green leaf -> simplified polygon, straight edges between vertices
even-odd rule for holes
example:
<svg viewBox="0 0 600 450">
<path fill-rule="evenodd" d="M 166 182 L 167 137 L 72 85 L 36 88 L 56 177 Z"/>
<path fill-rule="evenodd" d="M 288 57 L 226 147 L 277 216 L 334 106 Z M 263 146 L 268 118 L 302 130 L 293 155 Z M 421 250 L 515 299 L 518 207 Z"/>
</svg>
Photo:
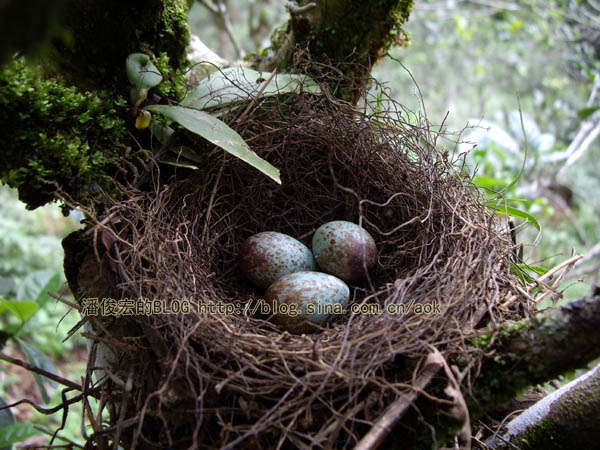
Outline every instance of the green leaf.
<svg viewBox="0 0 600 450">
<path fill-rule="evenodd" d="M 499 194 L 504 193 L 517 184 L 518 181 L 520 180 L 524 173 L 527 161 L 528 155 L 528 145 L 527 134 L 525 128 L 521 106 L 520 101 L 520 97 L 517 92 L 517 97 L 519 109 L 518 108 L 521 130 L 523 134 L 524 146 L 524 156 L 522 165 L 518 174 L 510 183 L 501 190 Z M 538 231 L 540 230 L 538 227 Z"/>
<path fill-rule="evenodd" d="M 166 125 L 160 123 L 153 119 L 150 124 L 150 130 L 153 136 L 156 137 L 161 144 L 165 144 L 174 132 L 172 128 Z"/>
<path fill-rule="evenodd" d="M 160 159 L 159 162 L 165 164 L 170 165 L 176 167 L 188 169 L 193 170 L 199 170 L 199 167 L 189 162 L 184 158 L 179 158 L 173 155 L 166 155 Z"/>
<path fill-rule="evenodd" d="M 541 226 L 536 218 L 532 215 L 522 210 L 509 206 L 505 204 L 498 204 L 496 200 L 492 201 L 486 202 L 486 206 L 492 209 L 496 213 L 502 215 L 506 215 L 510 217 L 518 218 L 526 221 L 530 223 L 541 233 Z"/>
<path fill-rule="evenodd" d="M 533 282 L 534 278 L 530 274 L 542 275 L 548 272 L 548 269 L 542 267 L 536 266 L 521 263 L 517 263 L 510 261 L 511 269 L 521 280 L 523 284 L 529 284 Z"/>
<path fill-rule="evenodd" d="M 206 158 L 201 156 L 197 152 L 186 146 L 177 146 L 170 149 L 171 152 L 179 158 L 184 158 L 191 161 L 196 163 L 203 164 L 206 162 Z"/>
<path fill-rule="evenodd" d="M 39 433 L 32 424 L 26 423 L 15 423 L 0 427 L 0 448 L 3 450 L 12 448 L 12 444 L 21 442 Z"/>
<path fill-rule="evenodd" d="M 188 93 L 180 105 L 198 109 L 206 109 L 225 106 L 232 103 L 245 101 L 256 96 L 265 82 L 270 77 L 272 73 L 259 72 L 249 68 L 236 67 L 223 70 L 212 74 Z M 305 75 L 293 74 L 276 74 L 262 91 L 261 96 L 271 96 L 300 91 L 316 93 L 322 92 L 319 86 L 312 78 Z"/>
<path fill-rule="evenodd" d="M 593 115 L 596 111 L 600 109 L 600 107 L 598 106 L 593 106 L 591 107 L 586 107 L 579 110 L 577 114 L 580 120 L 584 120 Z"/>
<path fill-rule="evenodd" d="M 242 139 L 240 135 L 223 122 L 200 110 L 178 106 L 160 105 L 152 105 L 144 108 L 151 111 L 162 114 L 168 118 L 175 121 L 188 130 L 199 135 L 214 144 L 251 165 L 277 182 L 281 184 L 279 170 L 250 150 L 248 144 Z"/>
<path fill-rule="evenodd" d="M 32 272 L 27 275 L 19 287 L 16 297 L 19 300 L 35 300 L 41 308 L 44 306 L 46 302 L 52 299 L 48 294 L 49 291 L 56 292 L 61 287 L 62 281 L 59 273 L 53 270 L 42 270 Z"/>
<path fill-rule="evenodd" d="M 29 301 L 13 300 L 8 300 L 0 297 L 0 314 L 7 310 L 11 311 L 14 314 L 24 323 L 31 318 L 40 307 L 36 302 Z"/>
<path fill-rule="evenodd" d="M 30 363 L 39 368 L 54 374 L 58 374 L 58 370 L 50 358 L 36 347 L 25 342 L 19 341 L 26 356 Z M 58 384 L 54 381 L 34 372 L 33 375 L 42 395 L 42 397 L 45 403 L 49 403 L 50 399 L 44 383 L 48 383 L 52 387 L 56 387 Z"/>
<path fill-rule="evenodd" d="M 156 86 L 162 82 L 162 76 L 154 64 L 150 61 L 150 57 L 142 53 L 136 53 L 128 55 L 126 62 L 126 71 L 129 82 L 135 87 L 138 92 L 145 88 L 147 90 Z"/>
<path fill-rule="evenodd" d="M 516 265 L 521 269 L 530 271 L 539 275 L 543 275 L 549 271 L 548 269 L 538 266 L 520 263 Z"/>
<path fill-rule="evenodd" d="M 514 274 L 518 276 L 520 280 L 523 285 L 527 285 L 533 281 L 533 279 L 526 271 L 521 268 L 519 264 L 517 264 L 512 261 L 510 261 L 511 270 Z"/>
<path fill-rule="evenodd" d="M 473 179 L 474 184 L 478 186 L 483 188 L 492 190 L 500 187 L 506 184 L 506 180 L 493 177 L 484 175 L 480 175 Z"/>
</svg>

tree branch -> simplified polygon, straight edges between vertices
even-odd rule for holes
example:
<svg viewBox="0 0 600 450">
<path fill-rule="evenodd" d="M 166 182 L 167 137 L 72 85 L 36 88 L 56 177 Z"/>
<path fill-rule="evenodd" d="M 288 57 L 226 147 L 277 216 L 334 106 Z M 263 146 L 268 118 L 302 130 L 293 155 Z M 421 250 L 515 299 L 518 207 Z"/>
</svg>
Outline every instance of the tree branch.
<svg viewBox="0 0 600 450">
<path fill-rule="evenodd" d="M 546 310 L 529 319 L 503 324 L 498 332 L 478 338 L 479 344 L 485 343 L 484 349 L 487 353 L 472 394 L 470 410 L 477 416 L 496 407 L 515 397 L 526 387 L 551 380 L 568 371 L 584 367 L 591 361 L 600 356 L 600 295 L 578 300 L 563 306 Z"/>
<path fill-rule="evenodd" d="M 600 364 L 594 368 L 536 403 L 507 424 L 507 431 L 502 437 L 494 436 L 485 442 L 491 449 L 521 448 L 525 447 L 530 450 L 546 450 L 550 448 L 588 448 L 600 441 L 600 416 L 597 412 L 600 408 Z"/>
<path fill-rule="evenodd" d="M 294 51 L 296 47 L 307 48 L 313 61 L 329 66 L 337 66 L 348 78 L 349 82 L 334 94 L 339 97 L 356 101 L 360 92 L 373 65 L 383 56 L 392 45 L 399 43 L 406 43 L 407 38 L 399 26 L 407 20 L 412 6 L 412 0 L 380 0 L 376 2 L 365 2 L 361 0 L 330 0 L 317 2 L 303 1 L 295 2 L 287 6 L 291 16 L 285 36 L 274 44 L 275 55 L 259 62 L 259 70 L 270 71 L 276 68 L 285 72 L 294 61 Z M 339 75 L 334 80 L 339 83 Z"/>
</svg>

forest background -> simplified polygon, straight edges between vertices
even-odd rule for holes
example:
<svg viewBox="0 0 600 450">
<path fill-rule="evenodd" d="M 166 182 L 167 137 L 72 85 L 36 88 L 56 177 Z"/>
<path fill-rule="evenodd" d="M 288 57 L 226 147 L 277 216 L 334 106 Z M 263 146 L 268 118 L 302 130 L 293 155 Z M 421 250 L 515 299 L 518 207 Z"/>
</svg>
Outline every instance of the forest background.
<svg viewBox="0 0 600 450">
<path fill-rule="evenodd" d="M 600 266 L 600 177 L 600 149 L 596 138 L 600 132 L 600 76 L 600 7 L 593 1 L 418 0 L 405 27 L 411 39 L 408 48 L 396 47 L 376 67 L 372 76 L 385 85 L 395 100 L 414 111 L 425 109 L 431 124 L 449 133 L 446 144 L 452 151 L 469 152 L 468 160 L 476 182 L 485 189 L 499 190 L 518 176 L 526 154 L 525 171 L 517 184 L 506 195 L 515 207 L 534 216 L 542 227 L 542 239 L 534 246 L 539 230 L 517 220 L 517 240 L 524 243 L 524 260 L 530 264 L 548 268 L 569 257 L 573 251 L 586 255 L 560 286 L 561 303 L 586 295 L 597 285 Z M 0 296 L 17 299 L 43 293 L 49 284 L 59 286 L 62 279 L 62 238 L 79 226 L 77 211 L 65 219 L 56 205 L 49 205 L 30 213 L 7 186 L 0 186 Z M 226 60 L 239 59 L 268 45 L 269 39 L 287 20 L 286 2 L 278 0 L 218 1 L 197 1 L 190 13 L 191 31 Z M 69 329 L 79 320 L 73 313 L 67 315 L 67 306 L 48 298 L 44 305 L 19 331 L 22 341 L 30 345 L 27 357 L 48 368 L 56 367 L 68 378 L 79 376 L 85 366 L 86 350 L 83 337 L 61 342 Z M 51 404 L 60 399 L 60 392 L 16 366 L 0 366 L 0 398 L 8 403 L 26 397 Z M 16 421 L 24 424 L 20 436 L 28 442 L 45 442 L 41 428 L 51 432 L 61 421 L 60 414 L 43 417 L 24 404 L 13 411 Z M 80 416 L 71 413 L 62 436 L 81 442 Z M 11 315 L 2 314 L 3 327 L 20 326 Z M 19 356 L 17 348 L 10 348 L 7 353 Z M 522 113 L 525 137 L 521 127 L 519 107 Z"/>
</svg>

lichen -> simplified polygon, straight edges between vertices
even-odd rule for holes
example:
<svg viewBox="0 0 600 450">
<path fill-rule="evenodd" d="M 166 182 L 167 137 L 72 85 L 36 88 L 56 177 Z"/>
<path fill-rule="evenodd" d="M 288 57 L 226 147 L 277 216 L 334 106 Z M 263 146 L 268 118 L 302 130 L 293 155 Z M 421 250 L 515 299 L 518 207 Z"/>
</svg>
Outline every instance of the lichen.
<svg viewBox="0 0 600 450">
<path fill-rule="evenodd" d="M 101 176 L 112 158 L 127 152 L 126 139 L 127 133 L 124 118 L 126 101 L 107 92 L 83 92 L 56 79 L 43 79 L 40 68 L 27 65 L 23 58 L 16 58 L 2 67 L 0 71 L 0 123 L 3 141 L 3 156 L 0 160 L 0 180 L 19 190 L 20 198 L 32 209 L 52 200 L 56 186 L 47 182 L 55 182 L 74 198 L 81 199 L 100 187 L 108 187 Z"/>
</svg>

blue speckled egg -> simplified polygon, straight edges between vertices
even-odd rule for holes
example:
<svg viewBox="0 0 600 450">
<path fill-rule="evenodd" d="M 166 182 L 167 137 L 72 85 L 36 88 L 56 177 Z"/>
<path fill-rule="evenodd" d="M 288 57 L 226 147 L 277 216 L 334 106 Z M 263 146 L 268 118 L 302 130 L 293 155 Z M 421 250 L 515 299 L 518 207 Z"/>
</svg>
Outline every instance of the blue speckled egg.
<svg viewBox="0 0 600 450">
<path fill-rule="evenodd" d="M 287 331 L 299 334 L 317 330 L 311 323 L 323 324 L 328 316 L 332 314 L 343 314 L 349 299 L 349 288 L 343 281 L 336 277 L 324 273 L 311 271 L 312 272 L 297 272 L 284 276 L 270 286 L 265 293 L 265 300 L 270 304 L 273 315 L 271 321 Z"/>
<path fill-rule="evenodd" d="M 377 251 L 375 242 L 371 235 L 364 229 L 353 223 L 345 221 L 333 221 L 320 226 L 313 235 L 312 248 L 314 256 L 319 266 L 323 271 L 336 276 L 347 282 L 356 282 L 366 277 L 368 271 L 375 266 L 377 259 Z"/>
<path fill-rule="evenodd" d="M 247 280 L 260 287 L 266 288 L 274 282 L 285 275 L 300 271 L 310 271 L 316 269 L 316 263 L 310 249 L 299 241 L 287 235 L 281 233 L 268 231 L 259 233 L 250 237 L 243 243 L 240 253 L 239 268 Z"/>
</svg>

